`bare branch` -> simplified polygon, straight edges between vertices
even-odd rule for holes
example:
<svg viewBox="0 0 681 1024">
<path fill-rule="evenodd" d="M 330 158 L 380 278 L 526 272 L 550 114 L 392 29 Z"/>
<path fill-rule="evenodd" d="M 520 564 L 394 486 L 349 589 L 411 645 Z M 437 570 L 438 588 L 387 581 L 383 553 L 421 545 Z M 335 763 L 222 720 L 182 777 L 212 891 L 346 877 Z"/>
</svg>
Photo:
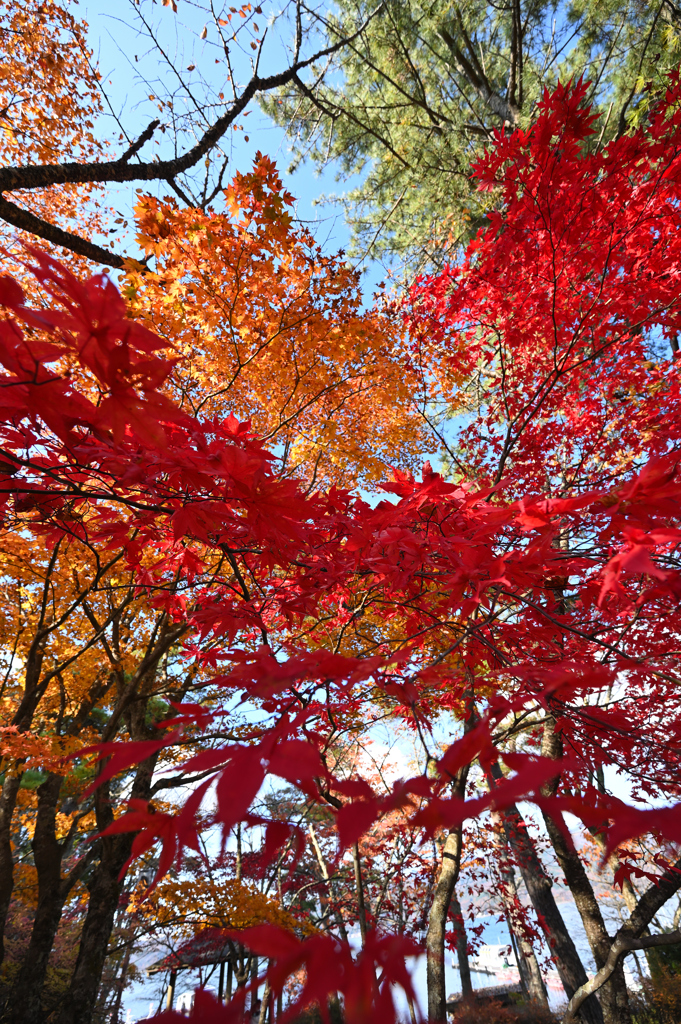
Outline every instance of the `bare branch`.
<svg viewBox="0 0 681 1024">
<path fill-rule="evenodd" d="M 214 148 L 230 126 L 258 93 L 270 91 L 290 82 L 304 69 L 323 57 L 335 53 L 356 38 L 366 28 L 366 22 L 354 34 L 318 51 L 307 59 L 295 62 L 288 68 L 280 73 L 262 78 L 254 75 L 226 113 L 208 128 L 196 144 L 182 155 L 171 160 L 158 160 L 129 165 L 127 155 L 115 161 L 34 165 L 21 167 L 13 166 L 0 169 L 0 192 L 28 189 L 44 188 L 60 184 L 165 180 L 171 179 L 195 166 L 201 158 Z"/>
<path fill-rule="evenodd" d="M 300 72 L 322 58 L 332 55 L 353 41 L 376 15 L 375 10 L 355 32 L 316 52 L 307 59 L 299 60 L 302 27 L 296 40 L 296 55 L 290 66 L 278 74 L 260 77 L 257 68 L 240 95 L 236 95 L 229 109 L 202 133 L 196 144 L 173 159 L 130 162 L 152 135 L 161 122 L 154 120 L 117 160 L 0 167 L 0 219 L 19 229 L 60 246 L 100 264 L 118 269 L 125 268 L 125 258 L 47 221 L 10 201 L 3 193 L 19 190 L 45 189 L 56 185 L 143 181 L 167 181 L 178 195 L 189 205 L 196 205 L 178 184 L 176 178 L 192 168 L 218 145 L 223 136 L 257 94 L 275 89 L 297 79 Z M 208 203 L 222 186 L 223 165 L 217 187 L 208 197 L 207 184 L 204 190 L 204 199 Z"/>
<path fill-rule="evenodd" d="M 646 949 L 661 946 L 681 943 L 681 929 L 676 931 L 638 938 L 628 937 L 621 933 L 614 941 L 605 964 L 596 975 L 576 991 L 569 1002 L 561 1024 L 571 1024 L 575 1021 L 577 1012 L 589 996 L 598 991 L 614 972 L 622 955 L 630 951 Z"/>
<path fill-rule="evenodd" d="M 120 158 L 120 163 L 127 163 L 132 156 L 136 154 L 151 137 L 156 128 L 161 124 L 156 118 L 148 126 L 139 137 L 125 152 Z"/>
<path fill-rule="evenodd" d="M 77 254 L 104 265 L 119 269 L 124 267 L 124 258 L 96 244 L 65 230 L 38 217 L 34 214 L 18 206 L 0 195 L 0 218 L 6 222 L 37 237 L 61 246 Z"/>
</svg>

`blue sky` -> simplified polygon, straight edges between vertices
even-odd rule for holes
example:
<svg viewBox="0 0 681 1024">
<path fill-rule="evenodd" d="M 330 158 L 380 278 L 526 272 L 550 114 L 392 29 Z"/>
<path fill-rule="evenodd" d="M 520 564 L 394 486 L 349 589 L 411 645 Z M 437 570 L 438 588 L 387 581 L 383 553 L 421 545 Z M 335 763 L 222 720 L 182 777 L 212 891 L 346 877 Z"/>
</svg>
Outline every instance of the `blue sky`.
<svg viewBox="0 0 681 1024">
<path fill-rule="evenodd" d="M 89 23 L 89 41 L 103 77 L 102 83 L 111 109 L 97 129 L 104 137 L 118 137 L 117 117 L 133 139 L 155 118 L 165 119 L 154 97 L 180 85 L 170 68 L 161 64 L 140 22 L 140 15 L 155 33 L 166 54 L 180 70 L 195 97 L 215 98 L 222 89 L 229 96 L 224 58 L 214 27 L 205 21 L 205 12 L 188 0 L 177 0 L 177 12 L 152 0 L 142 0 L 138 6 L 129 0 L 114 5 L 108 0 L 82 0 L 74 12 Z M 307 161 L 289 173 L 292 158 L 288 134 L 264 115 L 255 101 L 250 104 L 236 131 L 230 130 L 222 145 L 230 159 L 225 178 L 249 168 L 258 149 L 275 160 L 288 190 L 296 197 L 295 215 L 308 226 L 328 253 L 347 248 L 349 235 L 340 205 L 317 202 L 323 194 L 340 196 L 358 181 L 347 179 L 336 181 L 337 167 L 332 164 L 320 173 Z M 267 25 L 267 4 L 258 20 L 261 32 L 268 25 L 259 74 L 272 74 L 285 68 L 291 56 L 292 26 L 283 18 Z M 139 182 L 108 190 L 119 213 L 128 218 Z M 171 157 L 172 133 L 157 133 L 140 155 L 147 160 L 157 152 Z M 235 48 L 229 50 L 238 83 L 243 84 L 250 75 L 250 50 L 243 54 Z M 376 263 L 364 267 L 364 291 L 368 300 L 385 271 Z M 167 183 L 149 184 L 148 189 L 164 195 L 170 191 Z M 206 38 L 201 38 L 205 26 Z"/>
</svg>

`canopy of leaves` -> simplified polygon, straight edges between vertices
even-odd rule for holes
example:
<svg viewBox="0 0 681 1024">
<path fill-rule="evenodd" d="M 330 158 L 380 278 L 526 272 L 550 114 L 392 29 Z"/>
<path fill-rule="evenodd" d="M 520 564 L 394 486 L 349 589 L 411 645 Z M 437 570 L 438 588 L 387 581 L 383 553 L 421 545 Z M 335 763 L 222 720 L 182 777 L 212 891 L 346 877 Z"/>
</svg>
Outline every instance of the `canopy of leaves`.
<svg viewBox="0 0 681 1024">
<path fill-rule="evenodd" d="M 250 431 L 216 404 L 209 420 L 171 400 L 173 363 L 160 354 L 166 343 L 132 319 L 110 282 L 101 277 L 82 282 L 36 251 L 33 272 L 50 296 L 49 309 L 34 309 L 14 280 L 4 278 L 0 295 L 8 314 L 2 325 L 4 478 L 0 485 L 8 527 L 41 535 L 52 559 L 62 545 L 117 552 L 156 619 L 131 685 L 116 657 L 114 623 L 103 628 L 78 589 L 76 624 L 95 630 L 119 687 L 109 720 L 127 722 L 129 740 L 77 752 L 99 758 L 96 794 L 134 777 L 127 814 L 110 815 L 105 837 L 130 836 L 129 861 L 159 848 L 157 880 L 165 875 L 187 846 L 199 850 L 211 793 L 210 823 L 227 837 L 242 822 L 263 828 L 262 862 L 294 867 L 305 839 L 299 824 L 254 813 L 254 801 L 271 775 L 331 809 L 339 859 L 357 844 L 378 852 L 392 823 L 429 837 L 490 812 L 511 812 L 519 799 L 530 799 L 559 822 L 568 811 L 599 834 L 606 854 L 650 831 L 661 841 L 658 874 L 615 941 L 633 943 L 681 882 L 671 858 L 681 839 L 677 805 L 641 808 L 592 788 L 591 779 L 606 763 L 626 772 L 638 796 L 671 802 L 679 792 L 679 689 L 669 636 L 678 633 L 679 458 L 678 361 L 659 357 L 652 382 L 638 377 L 646 329 L 674 338 L 681 316 L 675 270 L 681 165 L 680 80 L 674 75 L 644 127 L 591 154 L 581 144 L 595 127 L 581 85 L 545 95 L 531 129 L 497 136 L 495 148 L 476 167 L 482 185 L 500 189 L 505 207 L 471 244 L 466 261 L 416 285 L 404 310 L 416 341 L 479 376 L 480 412 L 463 450 L 478 480 L 451 484 L 424 465 L 421 481 L 399 471 L 387 487 L 399 500 L 372 506 L 337 488 L 312 493 L 284 475 Z M 359 958 L 325 934 L 302 940 L 271 922 L 238 933 L 249 949 L 272 960 L 267 976 L 275 990 L 305 964 L 304 1000 L 343 991 L 349 1020 L 364 1020 L 369 1005 L 392 1020 L 392 982 L 411 990 L 403 959 L 414 947 L 403 938 L 367 934 Z M 427 752 L 426 766 L 388 788 L 340 771 L 334 752 L 347 723 L 379 705 L 416 731 Z M 157 730 L 145 699 L 162 680 L 158 660 L 180 641 L 193 665 Z M 34 714 L 47 689 L 30 649 L 18 710 Z M 159 784 L 192 786 L 182 809 L 150 805 L 150 777 L 160 768 Z M 612 420 L 614 354 L 635 400 L 627 417 Z M 442 712 L 469 725 L 463 736 L 437 750 L 429 730 Z M 488 780 L 488 789 L 453 795 L 450 780 L 476 762 Z M 61 596 L 44 587 L 37 607 L 39 634 L 47 640 Z M 539 743 L 551 719 L 565 755 L 548 756 Z M 563 428 L 586 446 L 576 471 L 566 455 Z M 233 696 L 259 711 L 235 730 Z M 203 672 L 218 696 L 205 701 L 192 685 Z M 518 295 L 495 281 L 504 268 L 518 284 Z M 596 458 L 611 425 L 619 446 Z M 663 395 L 670 414 L 650 425 Z M 506 744 L 527 732 L 521 750 Z M 21 636 L 21 606 L 11 626 Z M 376 991 L 376 964 L 385 967 Z M 237 998 L 227 1016 L 241 1013 Z"/>
<path fill-rule="evenodd" d="M 319 29 L 329 41 L 361 24 L 368 11 L 379 11 L 353 43 L 317 66 L 315 79 L 289 85 L 276 97 L 263 98 L 263 106 L 273 118 L 289 127 L 297 159 L 309 157 L 321 166 L 338 159 L 345 175 L 360 175 L 361 181 L 344 195 L 345 211 L 354 231 L 355 251 L 391 262 L 397 256 L 411 271 L 442 262 L 495 201 L 473 193 L 470 167 L 499 126 L 526 127 L 534 120 L 543 90 L 579 77 L 591 82 L 587 100 L 606 115 L 598 130 L 601 142 L 617 135 L 645 115 L 647 82 L 658 88 L 681 53 L 681 11 L 669 0 L 648 4 L 635 0 L 569 0 L 547 3 L 536 0 L 483 4 L 474 0 L 382 3 L 377 0 L 335 0 L 329 13 L 319 14 Z"/>
</svg>

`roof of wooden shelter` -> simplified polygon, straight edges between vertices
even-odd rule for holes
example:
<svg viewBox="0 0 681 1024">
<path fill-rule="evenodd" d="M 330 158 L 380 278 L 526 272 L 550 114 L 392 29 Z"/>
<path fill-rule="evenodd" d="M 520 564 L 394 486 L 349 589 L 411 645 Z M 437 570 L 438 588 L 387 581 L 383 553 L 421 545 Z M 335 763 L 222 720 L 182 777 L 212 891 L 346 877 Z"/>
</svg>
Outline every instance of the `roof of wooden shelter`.
<svg viewBox="0 0 681 1024">
<path fill-rule="evenodd" d="M 151 974 L 169 970 L 176 971 L 213 965 L 228 961 L 231 956 L 233 947 L 225 930 L 207 928 L 200 931 L 177 949 L 173 951 L 147 968 L 147 974 Z"/>
</svg>

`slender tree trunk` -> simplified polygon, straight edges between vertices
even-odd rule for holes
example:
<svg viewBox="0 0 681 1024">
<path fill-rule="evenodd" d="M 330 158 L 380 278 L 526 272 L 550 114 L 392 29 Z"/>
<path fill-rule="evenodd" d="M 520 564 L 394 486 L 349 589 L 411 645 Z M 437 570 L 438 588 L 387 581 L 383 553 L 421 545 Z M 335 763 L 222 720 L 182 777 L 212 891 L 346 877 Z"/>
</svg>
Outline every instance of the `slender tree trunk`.
<svg viewBox="0 0 681 1024">
<path fill-rule="evenodd" d="M 499 865 L 501 897 L 506 911 L 508 925 L 517 959 L 522 982 L 530 1000 L 548 1008 L 548 997 L 534 949 L 526 934 L 520 917 L 519 902 L 514 870 L 503 849 L 499 849 Z"/>
<path fill-rule="evenodd" d="M 366 910 L 361 865 L 361 861 L 358 844 L 356 842 L 353 847 L 353 855 L 354 871 L 356 895 L 361 939 L 363 949 L 366 943 L 367 931 Z"/>
<path fill-rule="evenodd" d="M 251 959 L 250 974 L 253 987 L 251 991 L 250 1002 L 250 1007 L 251 1017 L 255 1014 L 257 1008 L 258 996 L 258 990 L 257 981 L 258 977 L 259 961 L 257 956 L 253 955 Z"/>
<path fill-rule="evenodd" d="M 603 919 L 600 907 L 583 864 L 576 850 L 549 814 L 543 813 L 544 821 L 557 859 L 580 915 L 598 971 L 605 965 L 612 943 Z M 621 961 L 616 969 L 599 991 L 599 996 L 605 1024 L 632 1024 L 623 965 Z M 562 755 L 562 744 L 556 731 L 553 716 L 545 720 L 542 742 L 542 755 L 558 760 Z M 545 786 L 545 795 L 552 795 L 556 791 L 558 779 Z"/>
<path fill-rule="evenodd" d="M 526 824 L 516 805 L 512 805 L 500 813 L 506 836 L 547 940 L 551 953 L 555 957 L 557 969 L 568 999 L 588 980 L 581 960 L 556 903 L 552 890 L 552 883 L 528 833 Z M 580 1008 L 581 1020 L 586 1024 L 604 1024 L 602 1010 L 598 999 L 592 995 Z M 491 769 L 492 778 L 496 781 L 502 778 L 501 767 L 496 762 Z"/>
<path fill-rule="evenodd" d="M 457 958 L 463 998 L 470 996 L 473 992 L 467 946 L 467 936 L 461 906 L 455 890 L 452 895 L 451 906 L 454 916 L 454 928 L 456 936 L 456 944 Z"/>
<path fill-rule="evenodd" d="M 4 957 L 4 930 L 14 885 L 14 878 L 13 871 L 14 861 L 11 840 L 11 823 L 21 782 L 22 774 L 5 777 L 0 794 L 0 964 Z"/>
<path fill-rule="evenodd" d="M 426 937 L 428 1018 L 431 1024 L 439 1024 L 446 1021 L 445 950 L 446 923 L 459 874 L 462 846 L 462 825 L 447 834 L 443 848 L 441 869 L 435 886 L 430 910 Z M 464 766 L 457 774 L 452 783 L 451 790 L 453 796 L 460 799 L 464 798 L 469 766 Z M 467 731 L 474 725 L 475 717 L 472 713 L 463 727 Z"/>
<path fill-rule="evenodd" d="M 270 1004 L 270 988 L 269 981 L 266 980 L 265 983 L 259 1013 L 258 1024 L 265 1024 L 267 1014 Z"/>
<path fill-rule="evenodd" d="M 347 932 L 342 914 L 336 902 L 334 889 L 328 871 L 326 863 L 312 824 L 308 827 L 312 844 L 322 876 L 326 886 L 328 895 L 328 900 L 341 938 L 344 942 L 348 943 L 348 937 Z"/>
<path fill-rule="evenodd" d="M 448 833 L 443 847 L 442 864 L 435 890 L 430 913 L 426 941 L 427 967 L 428 1017 L 430 1024 L 439 1024 L 446 1021 L 445 950 L 445 938 L 447 919 L 459 872 L 462 840 L 462 828 L 460 826 Z"/>
<path fill-rule="evenodd" d="M 120 1016 L 123 994 L 125 988 L 131 955 L 132 943 L 130 940 L 126 947 L 120 973 L 120 975 L 114 979 L 116 989 L 114 1005 L 111 1015 L 111 1024 L 121 1024 L 120 1020 Z"/>
</svg>

